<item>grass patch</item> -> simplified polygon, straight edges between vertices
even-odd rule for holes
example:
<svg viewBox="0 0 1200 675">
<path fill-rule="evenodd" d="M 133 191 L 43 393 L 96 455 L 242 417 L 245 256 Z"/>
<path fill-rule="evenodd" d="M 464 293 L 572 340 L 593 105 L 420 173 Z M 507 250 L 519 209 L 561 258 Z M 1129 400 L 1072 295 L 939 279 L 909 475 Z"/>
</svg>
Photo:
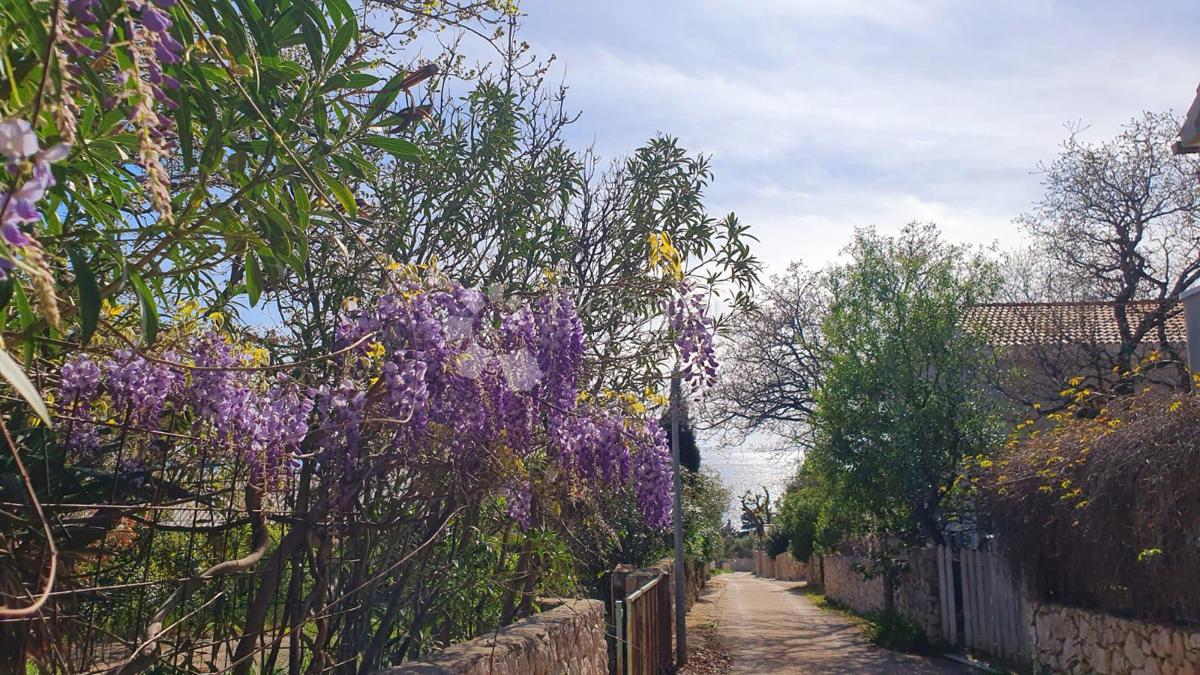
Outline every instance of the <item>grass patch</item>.
<svg viewBox="0 0 1200 675">
<path fill-rule="evenodd" d="M 864 632 L 873 644 L 892 650 L 917 653 L 927 653 L 931 646 L 927 636 L 920 627 L 910 620 L 898 614 L 881 614 L 866 617 Z"/>
<path fill-rule="evenodd" d="M 898 614 L 873 613 L 867 614 L 860 614 L 824 595 L 821 587 L 805 586 L 798 589 L 818 608 L 843 615 L 862 625 L 864 634 L 873 644 L 890 650 L 922 654 L 930 653 L 932 646 L 927 636 L 914 622 Z"/>
</svg>

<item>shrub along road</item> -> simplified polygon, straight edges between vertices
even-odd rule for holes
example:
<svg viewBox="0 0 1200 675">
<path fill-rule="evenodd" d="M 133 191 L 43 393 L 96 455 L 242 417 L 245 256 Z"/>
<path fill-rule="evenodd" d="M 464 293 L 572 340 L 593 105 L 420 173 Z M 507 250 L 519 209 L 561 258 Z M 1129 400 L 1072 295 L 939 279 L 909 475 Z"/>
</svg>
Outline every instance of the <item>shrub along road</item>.
<svg viewBox="0 0 1200 675">
<path fill-rule="evenodd" d="M 689 614 L 688 621 L 696 634 L 705 636 L 709 649 L 719 649 L 731 658 L 733 673 L 889 673 L 940 674 L 965 672 L 960 667 L 946 661 L 890 651 L 868 643 L 860 627 L 851 617 L 818 608 L 804 593 L 801 583 L 759 579 L 748 573 L 732 573 L 715 577 Z"/>
</svg>

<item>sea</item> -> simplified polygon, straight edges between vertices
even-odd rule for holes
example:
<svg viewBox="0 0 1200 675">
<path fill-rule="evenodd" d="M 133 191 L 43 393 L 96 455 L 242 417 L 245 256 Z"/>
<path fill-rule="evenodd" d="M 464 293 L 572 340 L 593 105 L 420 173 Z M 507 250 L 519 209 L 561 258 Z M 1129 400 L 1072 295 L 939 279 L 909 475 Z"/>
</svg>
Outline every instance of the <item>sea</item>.
<svg viewBox="0 0 1200 675">
<path fill-rule="evenodd" d="M 741 505 L 740 498 L 748 491 L 761 493 L 764 487 L 769 489 L 773 505 L 781 496 L 788 482 L 796 473 L 802 454 L 798 448 L 781 447 L 778 441 L 767 437 L 754 435 L 732 444 L 718 434 L 701 434 L 698 441 L 701 451 L 701 465 L 717 472 L 730 495 L 730 501 L 726 511 L 726 518 L 736 528 L 740 527 Z"/>
</svg>

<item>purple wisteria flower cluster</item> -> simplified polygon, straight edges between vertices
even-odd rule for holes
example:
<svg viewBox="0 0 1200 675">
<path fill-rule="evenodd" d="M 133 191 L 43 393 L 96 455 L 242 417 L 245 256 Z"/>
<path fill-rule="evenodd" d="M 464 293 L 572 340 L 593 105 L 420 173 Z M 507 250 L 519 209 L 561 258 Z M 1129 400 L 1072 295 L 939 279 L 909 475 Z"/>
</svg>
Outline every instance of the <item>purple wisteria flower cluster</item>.
<svg viewBox="0 0 1200 675">
<path fill-rule="evenodd" d="M 134 435 L 170 431 L 168 418 L 187 421 L 197 443 L 209 446 L 216 453 L 224 452 L 249 466 L 252 479 L 258 482 L 275 477 L 308 433 L 313 401 L 298 386 L 282 377 L 271 378 L 266 372 L 249 369 L 224 336 L 208 330 L 189 341 L 186 353 L 167 351 L 152 357 L 122 349 L 99 362 L 86 355 L 75 355 L 61 367 L 57 409 L 70 420 L 65 426 L 67 448 L 82 454 L 97 454 L 105 443 L 119 444 L 133 429 Z"/>
<path fill-rule="evenodd" d="M 175 143 L 174 120 L 166 113 L 176 110 L 179 104 L 168 92 L 178 90 L 182 84 L 165 69 L 183 63 L 184 46 L 171 32 L 173 21 L 168 13 L 178 0 L 118 0 L 114 3 L 97 0 L 68 0 L 59 60 L 67 61 L 63 74 L 63 90 L 71 94 L 76 88 L 75 83 L 85 77 L 85 70 L 95 71 L 97 64 L 109 64 L 110 71 L 105 74 L 118 86 L 101 103 L 108 110 L 124 107 L 130 128 L 138 137 L 139 162 L 146 173 L 144 184 L 150 203 L 164 221 L 173 222 L 169 176 L 161 161 Z M 75 133 L 74 99 L 69 96 L 57 106 L 59 132 L 69 141 Z M 126 54 L 114 54 L 117 49 L 126 49 Z"/>
<path fill-rule="evenodd" d="M 670 496 L 669 456 L 664 435 L 650 433 L 646 418 L 581 401 L 579 387 L 585 372 L 585 343 L 582 324 L 571 300 L 563 291 L 551 290 L 528 302 L 511 304 L 448 281 L 408 281 L 367 308 L 350 302 L 341 320 L 338 337 L 344 347 L 360 343 L 342 362 L 346 378 L 338 390 L 318 392 L 316 432 L 327 452 L 340 453 L 347 466 L 362 461 L 362 444 L 373 443 L 372 455 L 417 456 L 434 448 L 443 450 L 465 485 L 490 484 L 506 499 L 512 517 L 526 523 L 537 508 L 538 480 L 532 467 L 550 464 L 559 488 L 565 478 L 576 493 L 630 485 L 637 492 L 648 522 L 660 527 L 670 522 Z"/>
<path fill-rule="evenodd" d="M 675 338 L 680 364 L 680 375 L 684 381 L 694 385 L 711 386 L 716 382 L 717 362 L 714 341 L 714 323 L 708 315 L 705 296 L 696 290 L 686 281 L 680 282 L 677 294 L 666 302 L 664 310 Z"/>
<path fill-rule="evenodd" d="M 539 499 L 599 498 L 613 489 L 632 489 L 649 525 L 667 527 L 672 517 L 670 457 L 665 435 L 657 423 L 614 397 L 603 404 L 578 391 L 585 374 L 585 342 L 580 318 L 566 293 L 554 289 L 528 302 L 509 303 L 445 280 L 408 281 L 368 305 L 349 302 L 340 320 L 334 382 L 310 389 L 251 364 L 248 349 L 236 346 L 227 335 L 210 329 L 174 342 L 176 349 L 150 356 L 125 349 L 99 360 L 77 354 L 62 366 L 56 407 L 67 423 L 67 447 L 85 456 L 119 445 L 129 432 L 151 436 L 157 431 L 187 432 L 215 458 L 224 455 L 250 467 L 252 477 L 266 484 L 293 464 L 302 441 L 316 468 L 345 483 L 354 483 L 373 470 L 430 466 L 450 468 L 462 493 L 502 498 L 511 517 L 527 527 L 539 513 Z"/>
<path fill-rule="evenodd" d="M 115 109 L 121 100 L 141 94 L 129 77 L 144 75 L 147 81 L 146 91 L 154 101 L 173 111 L 179 106 L 166 94 L 166 90 L 179 90 L 180 84 L 177 79 L 164 72 L 163 65 L 176 65 L 182 63 L 183 45 L 169 32 L 173 24 L 167 12 L 177 4 L 177 0 L 123 0 L 114 8 L 98 16 L 101 0 L 67 0 L 67 35 L 64 41 L 65 51 L 76 60 L 93 64 L 114 48 L 114 37 L 120 29 L 133 49 L 137 50 L 138 64 L 145 72 L 122 70 L 115 74 L 118 83 L 127 86 L 103 102 L 107 109 Z M 79 64 L 73 62 L 68 65 L 71 75 L 78 77 L 84 74 Z M 161 119 L 163 128 L 169 129 L 172 123 L 164 115 Z"/>
<path fill-rule="evenodd" d="M 16 189 L 0 191 L 0 237 L 12 249 L 24 250 L 36 241 L 23 228 L 42 219 L 38 204 L 44 198 L 48 190 L 56 184 L 50 165 L 65 158 L 69 152 L 69 145 L 60 143 L 41 150 L 38 136 L 28 121 L 17 117 L 0 121 L 0 157 L 4 160 L 5 172 L 11 177 L 19 179 Z M 0 255 L 0 280 L 14 268 L 13 260 Z"/>
</svg>

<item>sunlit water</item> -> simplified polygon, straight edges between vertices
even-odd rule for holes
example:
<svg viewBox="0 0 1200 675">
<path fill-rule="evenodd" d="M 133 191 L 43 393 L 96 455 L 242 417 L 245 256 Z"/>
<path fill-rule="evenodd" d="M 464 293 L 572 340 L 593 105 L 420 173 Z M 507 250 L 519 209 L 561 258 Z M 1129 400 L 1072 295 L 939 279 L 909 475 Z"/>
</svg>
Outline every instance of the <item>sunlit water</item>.
<svg viewBox="0 0 1200 675">
<path fill-rule="evenodd" d="M 740 526 L 740 498 L 747 490 L 760 492 L 764 486 L 770 490 L 773 506 L 776 499 L 781 496 L 789 479 L 794 475 L 800 455 L 798 450 L 782 450 L 771 448 L 770 443 L 751 438 L 748 442 L 735 446 L 721 445 L 718 439 L 701 439 L 701 451 L 702 465 L 716 471 L 729 491 L 731 499 L 726 516 L 736 528 Z"/>
</svg>

